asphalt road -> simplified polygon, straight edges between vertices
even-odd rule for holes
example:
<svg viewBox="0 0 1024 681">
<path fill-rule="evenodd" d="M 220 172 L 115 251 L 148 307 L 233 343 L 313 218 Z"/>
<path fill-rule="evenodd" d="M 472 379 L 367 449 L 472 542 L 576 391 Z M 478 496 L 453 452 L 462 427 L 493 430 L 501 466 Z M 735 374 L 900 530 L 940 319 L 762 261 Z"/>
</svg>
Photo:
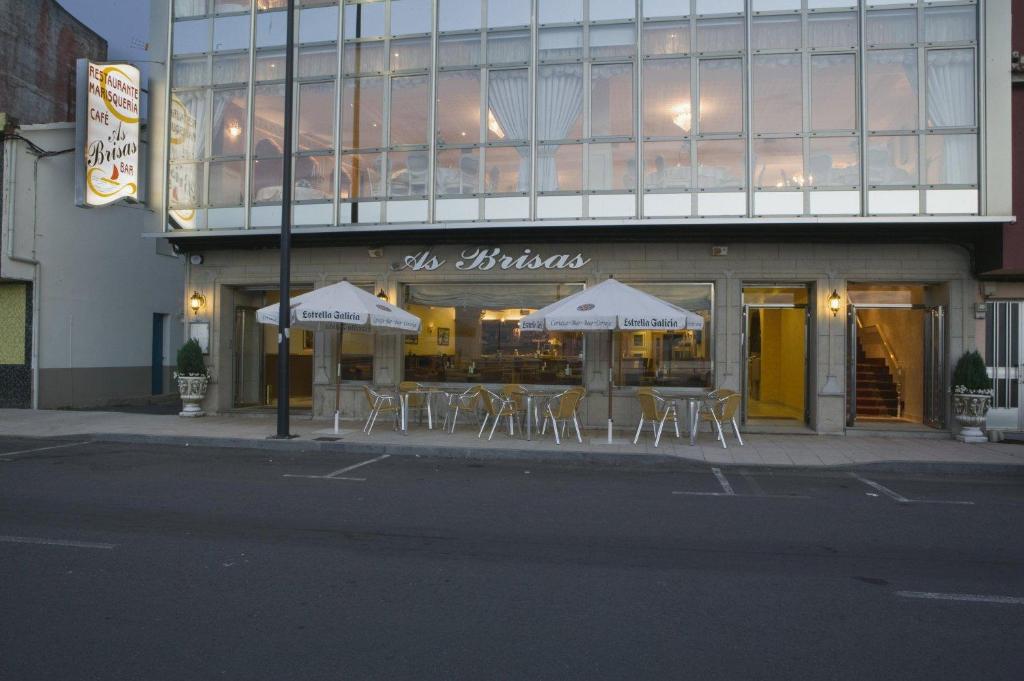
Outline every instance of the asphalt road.
<svg viewBox="0 0 1024 681">
<path fill-rule="evenodd" d="M 364 456 L 0 439 L 0 680 L 394 679 L 1024 679 L 1024 479 L 738 472 L 663 466 L 636 468 L 495 463 L 426 459 Z"/>
</svg>

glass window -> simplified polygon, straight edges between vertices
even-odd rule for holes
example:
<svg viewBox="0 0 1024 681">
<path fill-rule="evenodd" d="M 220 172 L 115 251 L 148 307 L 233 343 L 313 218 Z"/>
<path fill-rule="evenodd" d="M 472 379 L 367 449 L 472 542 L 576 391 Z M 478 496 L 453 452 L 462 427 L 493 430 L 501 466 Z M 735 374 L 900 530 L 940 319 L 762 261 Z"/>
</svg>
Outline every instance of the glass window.
<svg viewBox="0 0 1024 681">
<path fill-rule="evenodd" d="M 245 162 L 241 160 L 233 161 L 214 161 L 209 164 L 209 184 L 208 205 L 212 207 L 230 207 L 243 205 L 243 197 Z"/>
<path fill-rule="evenodd" d="M 975 78 L 974 53 L 971 48 L 946 50 L 928 50 L 926 57 L 926 100 L 927 124 L 929 128 L 948 127 L 972 127 L 976 124 L 975 113 Z"/>
<path fill-rule="evenodd" d="M 396 77 L 391 79 L 391 102 L 390 145 L 418 144 L 423 146 L 429 142 L 429 76 L 424 75 Z"/>
<path fill-rule="evenodd" d="M 227 51 L 249 48 L 250 26 L 250 20 L 248 15 L 220 17 L 214 20 L 214 30 L 213 51 Z"/>
<path fill-rule="evenodd" d="M 245 154 L 247 118 L 247 94 L 245 89 L 213 91 L 213 112 L 214 110 L 212 156 L 241 156 Z M 266 112 L 259 108 L 260 100 L 257 99 L 256 122 L 258 126 L 262 120 L 259 116 Z M 279 92 L 283 99 L 283 87 Z M 283 122 L 283 116 L 278 123 Z M 261 88 L 257 88 L 258 94 Z"/>
<path fill-rule="evenodd" d="M 302 9 L 298 14 L 299 31 L 298 42 L 303 43 L 337 41 L 338 19 L 338 7 L 333 7 L 319 7 Z"/>
<path fill-rule="evenodd" d="M 253 143 L 254 155 L 262 157 L 277 155 L 281 154 L 283 149 L 284 97 L 284 85 L 263 85 L 254 87 L 253 120 Z M 219 110 L 215 98 L 214 109 Z M 240 96 L 244 101 L 244 90 Z M 215 135 L 215 147 L 217 142 Z"/>
<path fill-rule="evenodd" d="M 738 18 L 715 18 L 697 20 L 697 50 L 701 52 L 707 52 L 740 51 L 744 49 L 745 40 L 743 20 Z"/>
<path fill-rule="evenodd" d="M 481 36 L 478 32 L 469 34 L 455 34 L 438 37 L 438 62 L 441 67 L 468 66 L 479 65 L 481 56 Z"/>
<path fill-rule="evenodd" d="M 284 79 L 285 73 L 285 59 L 283 51 L 274 51 L 257 52 L 255 67 L 255 78 L 257 82 Z"/>
<path fill-rule="evenodd" d="M 753 82 L 753 124 L 755 133 L 792 132 L 799 132 L 803 130 L 802 111 L 802 74 L 801 58 L 800 54 L 774 54 L 752 56 Z"/>
<path fill-rule="evenodd" d="M 583 70 L 581 65 L 565 64 L 538 67 L 537 85 L 536 133 L 539 141 L 582 138 Z"/>
<path fill-rule="evenodd" d="M 701 133 L 716 133 L 743 132 L 743 102 L 742 61 L 738 59 L 702 59 L 699 64 L 699 127 Z"/>
<path fill-rule="evenodd" d="M 487 24 L 489 28 L 520 26 L 526 26 L 530 25 L 531 0 L 487 0 Z"/>
<path fill-rule="evenodd" d="M 875 136 L 869 138 L 867 154 L 868 183 L 876 186 L 914 185 L 918 184 L 918 137 L 914 135 L 902 136 Z"/>
<path fill-rule="evenodd" d="M 594 58 L 601 58 L 631 56 L 635 53 L 635 42 L 636 38 L 635 27 L 631 24 L 613 24 L 609 25 L 598 25 L 590 28 L 590 56 Z"/>
<path fill-rule="evenodd" d="M 384 72 L 386 62 L 383 41 L 369 41 L 371 42 L 344 43 L 343 68 L 345 74 L 363 74 Z"/>
<path fill-rule="evenodd" d="M 582 21 L 582 0 L 538 0 L 538 22 L 541 24 L 571 22 L 577 22 Z"/>
<path fill-rule="evenodd" d="M 173 28 L 173 51 L 174 55 L 209 52 L 210 28 L 210 20 L 199 20 L 183 21 L 175 22 Z"/>
<path fill-rule="evenodd" d="M 488 33 L 487 42 L 487 63 L 492 64 L 503 64 L 526 63 L 530 60 L 530 35 L 528 31 L 504 31 Z"/>
<path fill-rule="evenodd" d="M 632 286 L 701 316 L 705 321 L 703 330 L 659 331 L 637 331 L 617 332 L 616 371 L 616 384 L 627 386 L 706 387 L 713 385 L 712 344 L 714 336 L 711 331 L 712 284 L 654 283 L 629 283 Z"/>
<path fill-rule="evenodd" d="M 209 85 L 209 76 L 207 72 L 207 60 L 203 57 L 191 59 L 176 59 L 173 61 L 171 81 L 173 87 L 189 87 Z"/>
<path fill-rule="evenodd" d="M 578 59 L 582 57 L 582 30 L 578 28 L 544 28 L 539 31 L 538 42 L 538 56 L 540 60 L 551 60 Z"/>
<path fill-rule="evenodd" d="M 742 140 L 702 140 L 697 143 L 698 173 L 698 184 L 700 189 L 736 189 L 745 187 L 745 152 L 746 142 Z"/>
<path fill-rule="evenodd" d="M 383 198 L 384 192 L 383 153 L 360 153 L 356 154 L 346 154 L 341 157 L 340 198 L 344 200 L 355 199 L 374 199 Z"/>
<path fill-rule="evenodd" d="M 607 136 L 631 136 L 633 132 L 633 68 L 631 64 L 609 64 L 605 65 L 594 65 L 591 70 L 591 137 Z"/>
<path fill-rule="evenodd" d="M 582 289 L 580 284 L 425 284 L 408 286 L 405 297 L 405 308 L 422 319 L 420 334 L 405 337 L 405 379 L 417 381 L 504 384 L 576 385 L 581 383 L 584 347 L 583 334 L 578 332 L 521 331 L 517 322 L 525 315 Z"/>
<path fill-rule="evenodd" d="M 643 8 L 642 13 L 645 18 L 654 17 L 663 17 L 688 16 L 690 12 L 690 4 L 689 0 L 643 0 Z"/>
<path fill-rule="evenodd" d="M 169 134 L 170 138 L 169 155 L 170 162 L 203 159 L 206 153 L 206 129 L 207 121 L 206 114 L 209 91 L 172 92 L 171 97 Z"/>
<path fill-rule="evenodd" d="M 435 168 L 436 190 L 439 195 L 472 195 L 479 192 L 480 170 L 480 148 L 457 148 L 459 149 L 438 150 Z"/>
<path fill-rule="evenodd" d="M 489 147 L 484 150 L 485 158 L 484 191 L 489 194 L 502 193 L 529 192 L 530 164 L 530 149 L 527 145 L 516 147 Z"/>
<path fill-rule="evenodd" d="M 858 36 L 857 14 L 852 12 L 808 14 L 807 18 L 808 32 L 808 46 L 814 48 L 845 48 L 858 46 Z"/>
<path fill-rule="evenodd" d="M 643 124 L 642 135 L 647 136 L 676 136 L 689 135 L 692 130 L 692 118 L 690 84 L 690 59 L 672 59 L 652 60 L 644 63 L 643 114 Z"/>
<path fill-rule="evenodd" d="M 261 159 L 257 158 L 252 161 L 251 186 L 250 200 L 254 203 L 279 203 L 282 197 L 283 175 L 283 158 L 267 158 Z"/>
<path fill-rule="evenodd" d="M 335 82 L 301 83 L 298 88 L 298 104 L 297 147 L 298 151 L 329 149 L 334 149 L 334 118 Z"/>
<path fill-rule="evenodd" d="M 962 42 L 973 41 L 977 38 L 976 15 L 976 6 L 926 7 L 924 11 L 925 31 L 925 40 L 929 42 Z"/>
<path fill-rule="evenodd" d="M 168 175 L 168 209 L 173 210 L 179 210 L 198 207 L 203 204 L 201 190 L 204 180 L 204 163 L 173 163 L 169 166 Z"/>
<path fill-rule="evenodd" d="M 799 48 L 802 43 L 801 19 L 799 15 L 768 15 L 753 17 L 751 21 L 752 27 L 752 43 L 753 49 L 772 49 Z"/>
<path fill-rule="evenodd" d="M 391 0 L 391 35 L 398 35 L 430 33 L 432 29 L 432 5 L 431 0 Z"/>
<path fill-rule="evenodd" d="M 245 12 L 249 10 L 251 4 L 249 0 L 214 0 L 214 12 L 220 13 Z"/>
<path fill-rule="evenodd" d="M 344 38 L 348 39 L 355 38 L 384 36 L 385 32 L 384 18 L 385 14 L 385 3 L 381 2 L 344 5 Z"/>
<path fill-rule="evenodd" d="M 551 192 L 580 191 L 582 187 L 582 164 L 583 146 L 578 144 L 568 144 L 564 145 L 542 145 L 537 147 L 537 173 L 536 184 L 538 192 Z"/>
<path fill-rule="evenodd" d="M 440 31 L 481 30 L 481 0 L 439 0 L 438 27 Z"/>
<path fill-rule="evenodd" d="M 286 12 L 270 12 L 266 13 L 258 14 L 256 18 L 256 34 L 255 41 L 256 47 L 284 46 L 286 42 Z"/>
<path fill-rule="evenodd" d="M 341 148 L 375 148 L 384 146 L 383 139 L 383 110 L 385 89 L 387 85 L 386 78 L 375 78 L 344 79 L 342 90 L 341 133 Z"/>
<path fill-rule="evenodd" d="M 698 15 L 705 14 L 730 13 L 738 13 L 744 11 L 744 0 L 696 0 L 696 11 Z"/>
<path fill-rule="evenodd" d="M 643 51 L 645 55 L 680 54 L 689 52 L 690 46 L 690 32 L 689 23 L 685 21 L 677 22 L 668 22 L 646 23 L 643 29 Z"/>
<path fill-rule="evenodd" d="M 589 144 L 589 184 L 588 189 L 596 191 L 636 190 L 637 176 L 636 145 L 631 142 L 626 143 L 596 144 Z"/>
<path fill-rule="evenodd" d="M 860 185 L 860 139 L 855 137 L 818 137 L 809 139 L 810 148 L 808 166 L 808 184 L 817 187 L 856 187 Z"/>
<path fill-rule="evenodd" d="M 213 84 L 218 85 L 248 82 L 249 57 L 247 53 L 226 55 L 217 55 L 212 60 Z"/>
<path fill-rule="evenodd" d="M 788 139 L 754 139 L 753 144 L 753 184 L 755 188 L 802 188 L 805 183 L 803 167 L 802 139 L 790 138 Z"/>
<path fill-rule="evenodd" d="M 772 11 L 799 10 L 801 6 L 801 0 L 752 0 L 752 5 L 751 9 L 755 12 Z"/>
<path fill-rule="evenodd" d="M 181 18 L 205 15 L 208 11 L 209 7 L 209 0 L 174 0 L 174 18 Z"/>
<path fill-rule="evenodd" d="M 256 7 L 257 11 L 276 9 L 282 9 L 286 8 L 287 2 L 289 0 L 256 0 Z M 300 2 L 296 4 L 314 4 L 312 0 L 308 0 L 305 2 Z"/>
<path fill-rule="evenodd" d="M 912 44 L 917 42 L 917 11 L 913 9 L 900 9 L 896 10 L 872 11 L 866 13 L 866 25 L 865 32 L 867 44 L 872 46 L 899 45 Z"/>
<path fill-rule="evenodd" d="M 425 149 L 406 152 L 388 152 L 388 195 L 396 197 L 421 197 L 428 194 L 428 172 L 429 154 Z"/>
<path fill-rule="evenodd" d="M 621 0 L 590 0 L 589 5 L 589 21 L 596 21 L 635 19 L 636 8 L 634 2 L 624 2 Z"/>
<path fill-rule="evenodd" d="M 873 130 L 913 130 L 918 128 L 918 96 L 917 51 L 913 49 L 906 50 L 888 50 L 870 51 L 866 53 L 866 83 L 868 102 L 868 129 Z"/>
<path fill-rule="evenodd" d="M 530 84 L 527 69 L 510 70 L 490 71 L 488 85 L 488 102 L 487 141 L 498 141 L 512 142 L 529 140 L 529 122 Z"/>
<path fill-rule="evenodd" d="M 662 142 L 644 142 L 644 158 L 645 168 L 644 183 L 646 189 L 666 189 L 687 190 L 692 187 L 692 168 L 690 150 L 690 143 L 685 141 L 666 141 Z"/>
<path fill-rule="evenodd" d="M 392 40 L 390 47 L 390 68 L 395 71 L 429 69 L 431 61 L 431 39 L 423 37 L 398 40 Z"/>
<path fill-rule="evenodd" d="M 435 123 L 437 142 L 441 144 L 453 144 L 476 143 L 480 141 L 480 117 L 481 113 L 480 90 L 480 72 L 476 70 L 441 72 L 437 76 L 437 83 Z"/>
<path fill-rule="evenodd" d="M 337 53 L 334 45 L 305 47 L 299 49 L 296 70 L 299 78 L 304 78 L 324 76 L 333 76 L 337 71 Z"/>
<path fill-rule="evenodd" d="M 293 171 L 293 198 L 297 201 L 319 201 L 332 200 L 334 195 L 334 154 L 323 154 L 321 155 L 306 155 L 295 157 Z"/>
<path fill-rule="evenodd" d="M 926 183 L 935 185 L 952 184 L 960 185 L 965 184 L 973 185 L 977 184 L 978 161 L 977 154 L 977 137 L 972 134 L 956 135 L 929 135 L 925 137 Z"/>
<path fill-rule="evenodd" d="M 816 131 L 829 130 L 855 130 L 857 118 L 856 93 L 856 69 L 855 56 L 851 54 L 811 55 L 810 62 L 810 85 L 811 129 Z"/>
</svg>

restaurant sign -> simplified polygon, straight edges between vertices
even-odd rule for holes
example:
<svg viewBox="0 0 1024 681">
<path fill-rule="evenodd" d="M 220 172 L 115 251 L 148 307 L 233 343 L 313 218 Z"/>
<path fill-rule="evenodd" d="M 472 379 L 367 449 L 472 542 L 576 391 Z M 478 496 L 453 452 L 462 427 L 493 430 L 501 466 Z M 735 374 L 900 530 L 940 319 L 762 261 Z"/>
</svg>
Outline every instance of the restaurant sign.
<svg viewBox="0 0 1024 681">
<path fill-rule="evenodd" d="M 577 270 L 591 262 L 580 253 L 542 255 L 527 247 L 518 253 L 506 253 L 497 247 L 474 247 L 463 250 L 454 265 L 457 270 L 466 271 Z M 447 263 L 446 259 L 440 258 L 427 249 L 404 257 L 395 267 L 396 270 L 429 271 L 438 270 Z"/>
<path fill-rule="evenodd" d="M 139 128 L 141 97 L 139 69 L 128 64 L 108 64 L 79 59 L 77 63 L 76 172 L 76 204 L 85 207 L 104 206 L 123 199 L 135 202 L 139 197 Z"/>
</svg>

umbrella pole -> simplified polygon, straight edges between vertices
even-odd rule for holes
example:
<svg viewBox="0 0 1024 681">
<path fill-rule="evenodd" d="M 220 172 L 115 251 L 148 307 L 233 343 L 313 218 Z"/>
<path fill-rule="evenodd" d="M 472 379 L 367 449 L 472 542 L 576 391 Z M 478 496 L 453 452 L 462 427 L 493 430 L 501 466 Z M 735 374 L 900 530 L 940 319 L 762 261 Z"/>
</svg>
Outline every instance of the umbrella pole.
<svg viewBox="0 0 1024 681">
<path fill-rule="evenodd" d="M 613 354 L 614 348 L 613 339 L 614 331 L 609 329 L 609 356 L 608 389 L 608 410 L 607 433 L 607 443 L 612 445 L 613 437 L 612 395 L 614 360 Z"/>
<path fill-rule="evenodd" d="M 334 418 L 334 431 L 336 435 L 339 432 L 340 410 L 340 395 L 341 373 L 342 344 L 343 336 L 344 324 L 339 324 L 339 335 L 337 345 L 336 360 L 336 408 Z"/>
</svg>

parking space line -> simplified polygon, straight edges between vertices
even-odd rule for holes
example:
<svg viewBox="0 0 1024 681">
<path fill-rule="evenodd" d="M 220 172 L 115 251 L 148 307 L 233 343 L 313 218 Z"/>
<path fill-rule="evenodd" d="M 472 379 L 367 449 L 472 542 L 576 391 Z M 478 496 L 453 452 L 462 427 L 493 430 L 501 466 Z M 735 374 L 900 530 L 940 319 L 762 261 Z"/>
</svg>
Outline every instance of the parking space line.
<svg viewBox="0 0 1024 681">
<path fill-rule="evenodd" d="M 901 597 L 931 600 L 936 600 L 970 602 L 1020 605 L 1024 605 L 1024 597 L 951 593 L 928 592 L 906 591 L 896 591 L 896 595 Z"/>
<path fill-rule="evenodd" d="M 850 475 L 866 485 L 886 495 L 901 504 L 933 504 L 962 505 L 967 506 L 974 505 L 974 501 L 960 500 L 915 499 L 908 498 L 891 489 L 872 480 L 863 477 L 851 471 Z"/>
<path fill-rule="evenodd" d="M 71 447 L 91 443 L 91 441 L 77 441 L 79 442 L 64 443 L 57 445 L 47 446 L 8 452 L 4 452 L 0 453 L 0 458 L 24 454 Z"/>
<path fill-rule="evenodd" d="M 721 486 L 725 494 L 726 495 L 731 496 L 735 495 L 733 488 L 720 469 L 714 466 L 711 470 Z"/>
<path fill-rule="evenodd" d="M 283 477 L 296 478 L 319 479 L 327 479 L 364 482 L 366 478 L 342 477 L 341 474 L 381 461 L 391 456 L 386 454 L 334 471 L 325 475 L 311 475 L 289 474 L 284 474 Z"/>
<path fill-rule="evenodd" d="M 79 548 L 102 549 L 108 550 L 115 548 L 114 544 L 68 540 L 61 540 L 33 537 L 11 536 L 0 536 L 0 542 L 28 544 L 47 545 Z"/>
</svg>

